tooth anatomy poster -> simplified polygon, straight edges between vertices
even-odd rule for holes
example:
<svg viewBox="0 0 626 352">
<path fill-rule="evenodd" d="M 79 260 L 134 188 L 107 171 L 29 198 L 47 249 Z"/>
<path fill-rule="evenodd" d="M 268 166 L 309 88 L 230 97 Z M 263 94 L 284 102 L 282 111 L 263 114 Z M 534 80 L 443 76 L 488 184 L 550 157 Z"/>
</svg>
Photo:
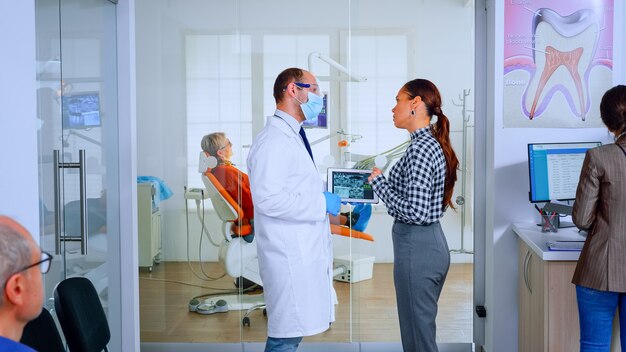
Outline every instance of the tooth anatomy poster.
<svg viewBox="0 0 626 352">
<path fill-rule="evenodd" d="M 605 91 L 612 87 L 613 45 L 613 0 L 571 0 L 565 1 L 541 0 L 506 0 L 504 10 L 504 52 L 503 127 L 534 127 L 575 128 L 602 127 L 599 111 L 600 100 Z"/>
</svg>

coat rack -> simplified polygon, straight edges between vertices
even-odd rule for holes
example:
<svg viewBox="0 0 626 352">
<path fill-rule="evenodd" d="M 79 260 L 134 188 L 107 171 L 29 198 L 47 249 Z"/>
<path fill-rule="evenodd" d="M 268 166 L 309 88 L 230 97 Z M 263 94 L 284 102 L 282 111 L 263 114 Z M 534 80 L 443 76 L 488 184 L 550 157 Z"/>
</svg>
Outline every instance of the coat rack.
<svg viewBox="0 0 626 352">
<path fill-rule="evenodd" d="M 459 95 L 460 104 L 452 100 L 453 105 L 458 106 L 462 108 L 462 116 L 463 120 L 462 131 L 462 143 L 463 147 L 461 161 L 461 167 L 460 167 L 462 176 L 461 189 L 461 195 L 457 196 L 455 201 L 458 206 L 460 206 L 461 218 L 461 245 L 460 249 L 451 249 L 450 252 L 452 253 L 473 254 L 474 252 L 465 249 L 464 242 L 464 231 L 466 222 L 465 201 L 466 192 L 467 174 L 466 156 L 467 144 L 467 135 L 468 123 L 470 119 L 468 112 L 474 112 L 471 110 L 467 110 L 466 104 L 467 102 L 467 97 L 470 95 L 471 89 L 463 90 L 463 96 Z"/>
</svg>

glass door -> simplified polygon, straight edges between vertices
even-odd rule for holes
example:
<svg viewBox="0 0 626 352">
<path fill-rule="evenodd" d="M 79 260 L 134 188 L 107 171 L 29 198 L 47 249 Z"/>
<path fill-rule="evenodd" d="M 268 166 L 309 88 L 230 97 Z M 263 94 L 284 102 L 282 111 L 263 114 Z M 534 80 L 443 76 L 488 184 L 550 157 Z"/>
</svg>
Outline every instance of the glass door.
<svg viewBox="0 0 626 352">
<path fill-rule="evenodd" d="M 54 310 L 54 288 L 61 280 L 77 276 L 86 277 L 93 283 L 107 313 L 114 297 L 108 295 L 108 253 L 119 234 L 119 211 L 111 200 L 116 200 L 119 188 L 118 176 L 116 34 L 116 11 L 114 3 L 104 0 L 36 0 L 37 76 L 37 110 L 40 127 L 38 133 L 38 145 L 41 245 L 44 250 L 55 254 L 51 270 L 45 277 L 45 308 Z"/>
<path fill-rule="evenodd" d="M 386 3 L 321 1 L 308 8 L 287 7 L 279 0 L 268 0 L 257 6 L 248 1 L 207 1 L 194 3 L 166 0 L 136 0 L 137 89 L 137 174 L 161 177 L 175 193 L 171 200 L 159 203 L 162 216 L 162 262 L 151 271 L 140 272 L 139 288 L 140 322 L 142 350 L 228 349 L 240 350 L 260 348 L 267 336 L 268 320 L 259 310 L 251 313 L 246 321 L 243 305 L 226 300 L 229 311 L 212 309 L 227 292 L 233 301 L 259 298 L 257 294 L 234 287 L 232 275 L 226 272 L 220 243 L 224 243 L 223 226 L 198 170 L 202 136 L 215 132 L 224 132 L 231 149 L 230 161 L 241 171 L 249 173 L 247 160 L 252 142 L 275 112 L 273 84 L 279 72 L 289 67 L 305 68 L 317 76 L 320 89 L 326 96 L 326 115 L 305 130 L 321 180 L 326 179 L 328 167 L 354 167 L 366 159 L 387 170 L 402 154 L 410 135 L 394 126 L 392 112 L 397 91 L 406 82 L 417 77 L 432 80 L 443 93 L 443 108 L 450 121 L 450 138 L 461 163 L 454 195 L 456 210 L 450 209 L 441 221 L 450 250 L 452 264 L 439 303 L 437 342 L 443 346 L 461 344 L 470 351 L 472 338 L 473 241 L 471 171 L 473 149 L 471 112 L 473 99 L 474 3 L 449 0 L 430 2 L 395 0 Z M 393 275 L 394 258 L 391 231 L 393 220 L 382 203 L 373 206 L 367 216 L 369 223 L 359 227 L 375 238 L 375 242 L 333 235 L 333 286 L 337 294 L 336 319 L 327 331 L 305 338 L 303 344 L 329 344 L 323 348 L 334 351 L 355 344 L 384 344 L 388 350 L 400 349 L 400 336 Z M 194 299 L 207 303 L 209 308 L 199 312 Z M 437 36 L 432 36 L 432 28 L 437 28 Z M 342 211 L 354 210 L 349 204 Z"/>
</svg>

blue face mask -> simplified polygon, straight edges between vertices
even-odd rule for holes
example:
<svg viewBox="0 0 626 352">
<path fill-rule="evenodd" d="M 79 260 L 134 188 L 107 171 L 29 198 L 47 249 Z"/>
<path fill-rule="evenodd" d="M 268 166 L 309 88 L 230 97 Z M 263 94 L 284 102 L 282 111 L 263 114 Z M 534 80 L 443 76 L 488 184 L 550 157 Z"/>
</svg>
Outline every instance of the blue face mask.
<svg viewBox="0 0 626 352">
<path fill-rule="evenodd" d="M 323 97 L 315 94 L 311 92 L 308 92 L 308 101 L 305 103 L 300 102 L 296 97 L 296 100 L 302 104 L 300 105 L 306 120 L 310 120 L 316 118 L 323 109 Z"/>
</svg>

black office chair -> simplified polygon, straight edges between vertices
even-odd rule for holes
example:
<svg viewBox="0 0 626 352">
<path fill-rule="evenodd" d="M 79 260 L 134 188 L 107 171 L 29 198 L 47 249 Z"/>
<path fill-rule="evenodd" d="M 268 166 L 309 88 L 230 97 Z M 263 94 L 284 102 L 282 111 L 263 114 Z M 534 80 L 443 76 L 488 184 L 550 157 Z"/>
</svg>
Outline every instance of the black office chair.
<svg viewBox="0 0 626 352">
<path fill-rule="evenodd" d="M 54 291 L 56 312 L 70 351 L 95 352 L 103 351 L 108 351 L 106 346 L 110 339 L 110 331 L 106 316 L 98 295 L 91 281 L 83 277 L 75 277 L 62 280 Z"/>
<path fill-rule="evenodd" d="M 65 352 L 65 347 L 62 340 L 53 317 L 47 309 L 43 308 L 41 314 L 36 318 L 28 323 L 24 328 L 20 342 L 40 352 Z"/>
</svg>

